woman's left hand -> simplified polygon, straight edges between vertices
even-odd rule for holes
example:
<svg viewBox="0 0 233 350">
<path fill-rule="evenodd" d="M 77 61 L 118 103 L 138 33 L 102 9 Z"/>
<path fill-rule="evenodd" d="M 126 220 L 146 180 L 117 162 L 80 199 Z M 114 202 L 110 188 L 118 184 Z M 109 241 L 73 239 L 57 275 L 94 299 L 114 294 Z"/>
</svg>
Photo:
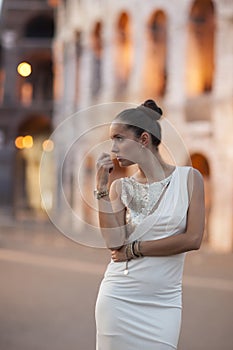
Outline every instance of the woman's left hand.
<svg viewBox="0 0 233 350">
<path fill-rule="evenodd" d="M 126 246 L 122 246 L 119 250 L 112 250 L 111 254 L 112 258 L 113 261 L 116 262 L 121 262 L 126 261 L 128 260 L 126 254 Z"/>
</svg>

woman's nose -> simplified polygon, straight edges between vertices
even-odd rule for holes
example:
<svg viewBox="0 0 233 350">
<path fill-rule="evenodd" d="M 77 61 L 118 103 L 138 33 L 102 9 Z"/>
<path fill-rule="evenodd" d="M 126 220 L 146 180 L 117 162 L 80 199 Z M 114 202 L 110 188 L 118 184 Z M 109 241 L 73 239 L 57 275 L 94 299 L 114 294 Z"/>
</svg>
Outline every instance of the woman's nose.
<svg viewBox="0 0 233 350">
<path fill-rule="evenodd" d="M 115 142 L 112 143 L 111 152 L 114 153 L 118 153 L 118 147 L 117 147 Z"/>
</svg>

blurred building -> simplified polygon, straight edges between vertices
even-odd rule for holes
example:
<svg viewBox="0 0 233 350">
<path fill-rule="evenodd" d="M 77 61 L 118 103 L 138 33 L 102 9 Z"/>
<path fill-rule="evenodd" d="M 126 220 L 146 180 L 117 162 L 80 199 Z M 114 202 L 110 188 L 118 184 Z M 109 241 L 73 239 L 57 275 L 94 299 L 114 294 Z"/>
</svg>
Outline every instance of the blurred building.
<svg viewBox="0 0 233 350">
<path fill-rule="evenodd" d="M 38 170 L 44 141 L 48 138 L 52 129 L 53 93 L 53 74 L 52 41 L 54 34 L 54 9 L 55 1 L 41 0 L 3 0 L 0 12 L 1 19 L 0 26 L 0 165 L 0 204 L 13 207 L 16 213 L 27 210 L 40 210 L 41 206 L 39 187 Z"/>
<path fill-rule="evenodd" d="M 54 41 L 54 92 L 55 101 L 54 118 L 56 126 L 76 111 L 95 104 L 113 101 L 121 101 L 139 103 L 148 98 L 155 98 L 165 111 L 166 118 L 178 129 L 188 149 L 193 165 L 200 170 L 204 177 L 206 186 L 206 209 L 208 219 L 205 238 L 209 245 L 219 250 L 232 251 L 233 241 L 233 142 L 232 134 L 233 130 L 233 0 L 149 0 L 145 1 L 133 0 L 129 1 L 91 0 L 61 0 L 58 4 L 56 17 L 57 29 Z M 78 163 L 76 158 L 66 164 L 64 178 L 64 186 L 68 188 L 71 198 L 76 197 L 74 182 Z M 90 184 L 88 177 L 93 169 L 93 160 L 90 156 L 86 161 L 86 182 Z M 187 159 L 181 155 L 180 165 L 189 163 Z M 79 125 L 90 122 L 87 115 L 86 120 L 81 120 Z M 86 208 L 85 203 L 81 209 L 86 217 Z"/>
</svg>

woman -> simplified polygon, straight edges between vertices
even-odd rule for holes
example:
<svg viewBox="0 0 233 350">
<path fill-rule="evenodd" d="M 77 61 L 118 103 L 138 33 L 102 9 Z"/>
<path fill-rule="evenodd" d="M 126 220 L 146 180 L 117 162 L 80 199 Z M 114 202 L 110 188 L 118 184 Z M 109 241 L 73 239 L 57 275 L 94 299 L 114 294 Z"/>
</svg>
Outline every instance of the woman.
<svg viewBox="0 0 233 350">
<path fill-rule="evenodd" d="M 97 186 L 96 194 L 99 207 L 99 220 L 102 234 L 107 246 L 111 250 L 112 258 L 100 287 L 96 305 L 97 345 L 97 350 L 131 350 L 135 349 L 156 350 L 166 350 L 177 349 L 181 322 L 182 294 L 182 277 L 185 252 L 199 249 L 202 239 L 204 227 L 204 200 L 203 179 L 199 172 L 190 167 L 176 167 L 165 162 L 160 155 L 158 148 L 161 141 L 161 129 L 158 121 L 162 114 L 162 110 L 152 100 L 148 100 L 140 107 L 125 110 L 118 115 L 111 124 L 110 131 L 112 142 L 112 151 L 116 156 L 121 166 L 129 166 L 137 163 L 138 169 L 133 176 L 115 180 L 108 191 L 109 174 L 114 166 L 110 155 L 105 153 L 100 156 L 97 162 L 97 174 L 96 178 Z"/>
</svg>

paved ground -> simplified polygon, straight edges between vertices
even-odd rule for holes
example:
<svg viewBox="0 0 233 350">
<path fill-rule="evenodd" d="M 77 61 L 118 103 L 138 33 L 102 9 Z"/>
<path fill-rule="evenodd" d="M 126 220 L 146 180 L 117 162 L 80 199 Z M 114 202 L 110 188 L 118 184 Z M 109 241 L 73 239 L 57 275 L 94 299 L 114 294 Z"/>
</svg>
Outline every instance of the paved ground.
<svg viewBox="0 0 233 350">
<path fill-rule="evenodd" d="M 109 257 L 108 251 L 85 247 L 77 244 L 64 237 L 46 222 L 44 224 L 25 221 L 14 222 L 6 213 L 0 213 L 0 272 L 1 276 L 0 299 L 0 350 L 95 350 L 95 337 L 94 306 L 99 284 Z M 232 350 L 233 334 L 233 254 L 214 254 L 203 247 L 200 251 L 187 254 L 184 276 L 184 287 L 183 300 L 184 304 L 182 329 L 179 346 L 179 350 Z"/>
</svg>

